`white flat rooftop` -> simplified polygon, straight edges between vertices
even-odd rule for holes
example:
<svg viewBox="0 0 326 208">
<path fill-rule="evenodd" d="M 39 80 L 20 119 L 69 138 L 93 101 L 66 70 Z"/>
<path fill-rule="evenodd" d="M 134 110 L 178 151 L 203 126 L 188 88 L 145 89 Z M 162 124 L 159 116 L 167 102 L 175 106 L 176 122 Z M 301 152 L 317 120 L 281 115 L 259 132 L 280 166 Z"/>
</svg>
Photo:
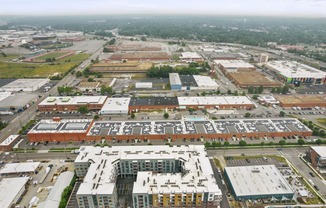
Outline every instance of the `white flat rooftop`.
<svg viewBox="0 0 326 208">
<path fill-rule="evenodd" d="M 0 143 L 0 146 L 8 146 L 9 145 L 19 137 L 21 135 L 10 135 L 10 136 L 6 138 L 3 142 Z"/>
<path fill-rule="evenodd" d="M 256 68 L 253 65 L 243 61 L 244 60 L 215 60 L 214 62 L 218 65 L 220 64 L 221 65 L 225 68 Z"/>
<path fill-rule="evenodd" d="M 184 52 L 182 53 L 181 54 L 180 60 L 181 59 L 200 59 L 202 58 L 198 53 L 194 52 Z"/>
<path fill-rule="evenodd" d="M 27 88 L 31 88 L 36 89 L 41 87 L 50 81 L 49 79 L 18 79 L 0 88 L 0 91 L 14 91 Z"/>
<path fill-rule="evenodd" d="M 0 92 L 0 102 L 5 99 L 11 95 L 11 92 Z"/>
<path fill-rule="evenodd" d="M 326 77 L 326 72 L 321 71 L 317 69 L 304 64 L 299 63 L 295 61 L 268 61 L 267 66 L 273 69 L 281 74 L 286 77 L 291 78 L 322 78 Z"/>
<path fill-rule="evenodd" d="M 312 149 L 316 151 L 315 152 L 319 155 L 321 156 L 319 157 L 326 158 L 326 146 L 311 146 Z"/>
<path fill-rule="evenodd" d="M 23 188 L 28 181 L 29 177 L 17 177 L 15 178 L 3 178 L 0 182 L 0 204 L 1 208 L 10 208 L 15 198 L 19 198 L 17 196 L 22 188 Z"/>
<path fill-rule="evenodd" d="M 149 172 L 138 172 L 137 180 L 134 184 L 133 193 L 147 193 L 170 192 L 172 188 L 177 192 L 187 192 L 202 191 L 213 192 L 221 196 L 221 192 L 215 180 L 212 168 L 203 145 L 190 145 L 188 146 L 172 146 L 126 146 L 100 147 L 84 146 L 79 149 L 80 152 L 75 161 L 75 165 L 79 163 L 83 164 L 92 161 L 84 180 L 77 192 L 78 195 L 87 194 L 112 194 L 115 186 L 116 178 L 114 163 L 115 165 L 121 160 L 148 160 L 152 159 L 163 160 L 180 160 L 184 161 L 184 169 L 187 173 L 181 176 L 181 173 L 173 174 L 156 174 Z M 152 187 L 156 181 L 160 185 L 156 188 Z M 166 185 L 170 180 L 171 184 Z"/>
<path fill-rule="evenodd" d="M 194 75 L 193 76 L 196 82 L 199 87 L 215 87 L 217 88 L 219 86 L 212 78 L 208 76 Z"/>
<path fill-rule="evenodd" d="M 128 113 L 129 108 L 130 98 L 108 98 L 104 104 L 101 110 L 100 111 L 101 114 L 104 114 L 111 111 L 120 112 L 122 112 L 127 111 Z"/>
<path fill-rule="evenodd" d="M 237 105 L 244 104 L 253 104 L 247 96 L 214 96 L 210 97 L 206 96 L 207 97 L 202 97 L 198 96 L 200 97 L 178 97 L 178 101 L 180 106 L 195 105 L 217 105 L 215 106 L 222 105 L 230 105 L 239 104 Z"/>
<path fill-rule="evenodd" d="M 246 196 L 275 195 L 278 194 L 293 194 L 294 191 L 276 167 L 275 165 L 262 165 L 260 166 L 245 166 L 229 167 L 225 167 L 225 171 L 231 183 L 235 193 L 237 197 Z"/>
<path fill-rule="evenodd" d="M 40 162 L 27 162 L 25 163 L 10 163 L 3 165 L 5 166 L 0 169 L 0 174 L 7 174 L 20 173 L 29 172 L 33 172 L 37 169 L 40 164 Z"/>
<path fill-rule="evenodd" d="M 49 97 L 44 100 L 39 104 L 40 106 L 51 105 L 74 105 L 91 104 L 104 104 L 105 100 L 106 100 L 107 96 L 75 96 L 69 97 L 71 96 L 66 96 L 64 97 Z"/>
</svg>

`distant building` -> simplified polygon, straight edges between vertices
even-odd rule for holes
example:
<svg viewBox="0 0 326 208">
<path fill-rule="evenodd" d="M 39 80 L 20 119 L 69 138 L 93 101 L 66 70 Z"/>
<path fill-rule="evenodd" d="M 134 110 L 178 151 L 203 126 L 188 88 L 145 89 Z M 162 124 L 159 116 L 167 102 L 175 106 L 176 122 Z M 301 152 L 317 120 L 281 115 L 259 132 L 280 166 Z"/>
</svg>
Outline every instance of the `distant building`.
<svg viewBox="0 0 326 208">
<path fill-rule="evenodd" d="M 264 104 L 269 106 L 274 105 L 278 105 L 279 103 L 280 102 L 271 95 L 262 95 L 258 97 L 258 99 L 259 103 Z"/>
<path fill-rule="evenodd" d="M 216 90 L 220 87 L 219 86 L 212 78 L 208 76 L 194 75 L 180 75 L 177 73 L 170 73 L 169 76 L 171 90 Z"/>
<path fill-rule="evenodd" d="M 237 72 L 240 70 L 256 70 L 256 69 L 253 65 L 248 63 L 241 60 L 215 60 L 214 62 L 223 73 Z"/>
<path fill-rule="evenodd" d="M 136 82 L 135 84 L 135 88 L 138 89 L 152 89 L 153 87 L 153 86 L 152 82 Z"/>
<path fill-rule="evenodd" d="M 202 62 L 204 61 L 203 57 L 201 57 L 198 53 L 194 52 L 183 52 L 182 54 L 181 52 L 180 60 L 186 62 Z"/>
<path fill-rule="evenodd" d="M 218 208 L 222 199 L 222 193 L 218 186 L 214 177 L 215 176 L 203 145 L 190 145 L 188 146 L 159 146 L 128 146 L 98 147 L 84 146 L 79 149 L 80 152 L 74 163 L 77 177 L 84 178 L 76 194 L 79 208 L 99 206 L 118 207 L 117 178 L 135 177 L 136 179 L 133 185 L 132 192 L 132 198 L 133 208 L 169 207 Z"/>
<path fill-rule="evenodd" d="M 3 178 L 0 182 L 0 200 L 1 208 L 10 208 L 14 207 L 19 204 L 22 198 L 22 196 L 25 192 L 26 191 L 27 183 L 29 179 L 29 177 L 16 177 L 14 178 Z"/>
<path fill-rule="evenodd" d="M 262 53 L 259 57 L 259 63 L 267 63 L 269 58 L 267 54 Z"/>
<path fill-rule="evenodd" d="M 96 111 L 100 110 L 103 106 L 103 105 L 106 100 L 107 96 L 60 96 L 58 97 L 48 97 L 41 102 L 38 106 L 38 110 L 42 112 L 47 112 L 56 111 L 60 112 L 69 111 L 78 111 L 78 109 L 82 106 L 87 106 L 90 111 Z"/>
<path fill-rule="evenodd" d="M 326 175 L 326 147 L 324 146 L 311 146 L 307 152 L 307 157 L 308 157 L 310 161 L 312 166 L 317 169 L 321 173 Z"/>
<path fill-rule="evenodd" d="M 0 87 L 0 91 L 11 92 L 33 92 L 39 89 L 44 85 L 50 81 L 49 79 L 18 79 L 4 86 Z"/>
<path fill-rule="evenodd" d="M 285 198 L 289 200 L 293 198 L 294 194 L 294 190 L 276 167 L 275 165 L 263 165 L 259 166 L 245 166 L 229 167 L 225 167 L 225 174 L 227 182 L 228 182 L 236 200 L 249 200 L 266 199 L 270 199 L 274 198 L 280 200 Z"/>
<path fill-rule="evenodd" d="M 9 151 L 13 150 L 13 148 L 18 141 L 19 141 L 20 137 L 20 135 L 10 135 L 10 136 L 6 138 L 3 142 L 0 143 L 0 151 Z"/>
<path fill-rule="evenodd" d="M 299 63 L 294 61 L 271 61 L 264 65 L 272 71 L 275 75 L 278 78 L 289 84 L 295 84 L 296 82 L 301 83 L 316 85 L 322 85 L 326 84 L 326 72 L 321 71 L 317 69 L 304 64 Z"/>
<path fill-rule="evenodd" d="M 280 106 L 287 108 L 296 107 L 309 108 L 322 107 L 326 107 L 326 95 L 322 94 L 323 95 L 317 95 L 301 94 L 297 94 L 295 95 L 275 95 L 275 98 L 280 102 Z"/>
<path fill-rule="evenodd" d="M 93 92 L 100 92 L 101 90 L 100 82 L 81 82 L 81 84 L 80 82 L 76 88 L 78 89 L 82 92 L 92 93 Z"/>
</svg>

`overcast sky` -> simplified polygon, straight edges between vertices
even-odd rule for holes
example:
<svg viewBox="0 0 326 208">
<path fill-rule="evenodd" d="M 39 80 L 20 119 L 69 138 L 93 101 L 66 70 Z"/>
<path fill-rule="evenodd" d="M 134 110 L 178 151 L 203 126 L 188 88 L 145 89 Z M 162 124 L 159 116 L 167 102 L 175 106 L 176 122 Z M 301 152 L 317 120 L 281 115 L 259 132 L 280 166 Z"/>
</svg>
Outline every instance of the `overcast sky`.
<svg viewBox="0 0 326 208">
<path fill-rule="evenodd" d="M 326 17 L 326 0 L 0 0 L 0 15 L 57 15 L 98 14 L 179 14 L 198 14 L 221 15 L 263 15 L 300 16 Z"/>
</svg>

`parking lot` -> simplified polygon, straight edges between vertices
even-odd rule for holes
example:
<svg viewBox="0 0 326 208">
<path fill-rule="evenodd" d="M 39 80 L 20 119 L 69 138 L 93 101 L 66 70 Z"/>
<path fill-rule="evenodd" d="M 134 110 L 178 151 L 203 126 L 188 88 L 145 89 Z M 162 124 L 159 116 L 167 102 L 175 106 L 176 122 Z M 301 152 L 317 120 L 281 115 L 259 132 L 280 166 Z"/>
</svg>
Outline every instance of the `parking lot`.
<svg viewBox="0 0 326 208">
<path fill-rule="evenodd" d="M 240 158 L 238 157 L 235 158 L 237 159 L 232 159 L 235 157 L 226 157 L 226 163 L 228 167 L 242 166 L 263 165 L 274 165 L 278 167 L 285 165 L 276 159 L 271 157 L 246 157 L 244 156 Z"/>
</svg>

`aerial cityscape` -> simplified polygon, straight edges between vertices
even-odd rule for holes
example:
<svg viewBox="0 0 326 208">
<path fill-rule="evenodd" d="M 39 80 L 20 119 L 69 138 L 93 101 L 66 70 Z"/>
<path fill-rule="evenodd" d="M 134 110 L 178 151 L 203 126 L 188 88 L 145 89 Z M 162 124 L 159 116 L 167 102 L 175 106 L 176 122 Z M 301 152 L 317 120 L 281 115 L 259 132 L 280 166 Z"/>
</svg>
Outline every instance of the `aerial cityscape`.
<svg viewBox="0 0 326 208">
<path fill-rule="evenodd" d="M 326 208 L 326 1 L 322 0 L 216 0 L 189 1 L 109 0 L 59 0 L 51 2 L 38 0 L 2 0 L 0 11 L 0 208 L 265 208 Z"/>
</svg>

